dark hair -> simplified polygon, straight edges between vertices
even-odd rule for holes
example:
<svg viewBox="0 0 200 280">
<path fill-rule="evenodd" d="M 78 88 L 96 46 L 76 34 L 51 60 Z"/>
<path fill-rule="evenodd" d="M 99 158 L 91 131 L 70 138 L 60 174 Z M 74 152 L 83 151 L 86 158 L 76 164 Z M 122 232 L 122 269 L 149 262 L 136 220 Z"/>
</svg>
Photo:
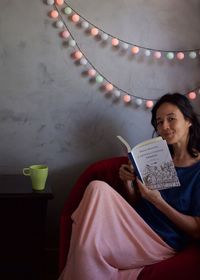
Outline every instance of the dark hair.
<svg viewBox="0 0 200 280">
<path fill-rule="evenodd" d="M 151 111 L 152 113 L 151 123 L 156 131 L 157 131 L 157 129 L 156 114 L 159 107 L 164 103 L 169 103 L 175 105 L 182 113 L 185 119 L 190 121 L 192 125 L 189 128 L 189 139 L 187 149 L 189 153 L 192 157 L 196 157 L 198 156 L 198 152 L 200 152 L 200 123 L 196 113 L 195 112 L 193 107 L 187 97 L 179 93 L 167 93 L 158 100 Z M 170 149 L 173 155 L 173 150 L 171 146 Z"/>
</svg>

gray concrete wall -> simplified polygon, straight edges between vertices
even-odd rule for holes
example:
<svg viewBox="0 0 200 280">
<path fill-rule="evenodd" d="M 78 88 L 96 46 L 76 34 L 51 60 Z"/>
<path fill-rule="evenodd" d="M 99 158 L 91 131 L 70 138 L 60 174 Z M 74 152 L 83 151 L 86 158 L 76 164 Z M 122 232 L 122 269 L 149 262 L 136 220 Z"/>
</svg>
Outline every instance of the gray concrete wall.
<svg viewBox="0 0 200 280">
<path fill-rule="evenodd" d="M 123 101 L 115 102 L 112 97 L 106 97 L 97 84 L 92 84 L 82 73 L 84 67 L 76 65 L 71 58 L 72 49 L 65 45 L 59 35 L 60 30 L 54 27 L 53 20 L 47 16 L 52 7 L 46 5 L 45 1 L 17 0 L 0 1 L 0 133 L 1 137 L 0 152 L 0 173 L 21 173 L 23 167 L 39 163 L 46 163 L 49 167 L 53 190 L 55 197 L 49 204 L 48 219 L 48 233 L 49 247 L 57 248 L 59 216 L 65 197 L 80 173 L 88 164 L 97 160 L 122 154 L 121 147 L 115 137 L 118 133 L 127 138 L 133 145 L 142 140 L 151 137 L 152 131 L 150 124 L 150 112 L 142 107 L 136 109 L 133 104 L 126 106 Z M 200 1 L 196 0 L 191 1 L 183 0 L 169 1 L 141 0 L 103 0 L 99 1 L 89 0 L 69 0 L 69 4 L 86 19 L 106 32 L 123 40 L 151 48 L 171 50 L 200 48 L 199 36 L 200 32 Z M 194 60 L 186 59 L 180 63 L 164 59 L 157 61 L 139 56 L 134 58 L 127 55 L 123 55 L 109 46 L 103 46 L 69 21 L 66 22 L 81 49 L 94 66 L 110 81 L 124 90 L 145 98 L 156 98 L 169 91 L 177 91 L 186 92 L 190 89 L 200 85 L 199 74 L 199 59 Z M 198 109 L 199 100 L 194 102 Z"/>
</svg>

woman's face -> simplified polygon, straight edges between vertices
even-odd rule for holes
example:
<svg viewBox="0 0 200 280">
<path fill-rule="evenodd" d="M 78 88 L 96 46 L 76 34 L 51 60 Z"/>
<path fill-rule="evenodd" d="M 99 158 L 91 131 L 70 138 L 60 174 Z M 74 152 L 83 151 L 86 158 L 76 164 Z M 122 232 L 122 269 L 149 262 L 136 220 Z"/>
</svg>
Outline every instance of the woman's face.
<svg viewBox="0 0 200 280">
<path fill-rule="evenodd" d="M 174 105 L 169 103 L 163 103 L 158 109 L 156 113 L 157 132 L 162 138 L 166 140 L 168 144 L 187 144 L 188 139 L 189 135 L 189 127 L 191 126 L 191 122 L 190 121 L 185 119 L 184 116 L 177 106 Z"/>
</svg>

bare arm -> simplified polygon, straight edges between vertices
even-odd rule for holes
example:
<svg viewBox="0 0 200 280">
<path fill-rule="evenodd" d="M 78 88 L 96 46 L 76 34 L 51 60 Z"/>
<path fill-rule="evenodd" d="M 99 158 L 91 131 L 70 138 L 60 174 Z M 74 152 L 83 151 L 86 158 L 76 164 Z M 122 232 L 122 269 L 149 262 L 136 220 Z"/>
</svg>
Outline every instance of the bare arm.
<svg viewBox="0 0 200 280">
<path fill-rule="evenodd" d="M 155 190 L 151 190 L 143 184 L 142 184 L 140 180 L 137 179 L 137 181 L 138 187 L 142 196 L 153 204 L 163 213 L 179 228 L 185 232 L 193 238 L 198 239 L 200 239 L 200 217 L 195 217 L 183 214 L 178 211 L 168 204 L 162 197 L 159 191 Z"/>
</svg>

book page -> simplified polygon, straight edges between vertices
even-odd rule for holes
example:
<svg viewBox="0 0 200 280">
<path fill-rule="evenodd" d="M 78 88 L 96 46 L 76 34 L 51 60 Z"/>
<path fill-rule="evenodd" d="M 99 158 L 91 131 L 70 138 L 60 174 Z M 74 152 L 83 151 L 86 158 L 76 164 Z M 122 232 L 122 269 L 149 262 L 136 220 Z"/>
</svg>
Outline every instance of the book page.
<svg viewBox="0 0 200 280">
<path fill-rule="evenodd" d="M 132 154 L 139 170 L 143 183 L 148 186 L 152 189 L 163 189 L 171 187 L 180 186 L 180 184 L 168 147 L 166 141 L 161 138 L 154 141 L 150 141 L 144 142 L 138 145 L 132 149 Z"/>
<path fill-rule="evenodd" d="M 126 152 L 128 153 L 131 152 L 131 148 L 127 141 L 122 137 L 118 135 L 117 137 L 125 146 L 127 150 Z"/>
</svg>

